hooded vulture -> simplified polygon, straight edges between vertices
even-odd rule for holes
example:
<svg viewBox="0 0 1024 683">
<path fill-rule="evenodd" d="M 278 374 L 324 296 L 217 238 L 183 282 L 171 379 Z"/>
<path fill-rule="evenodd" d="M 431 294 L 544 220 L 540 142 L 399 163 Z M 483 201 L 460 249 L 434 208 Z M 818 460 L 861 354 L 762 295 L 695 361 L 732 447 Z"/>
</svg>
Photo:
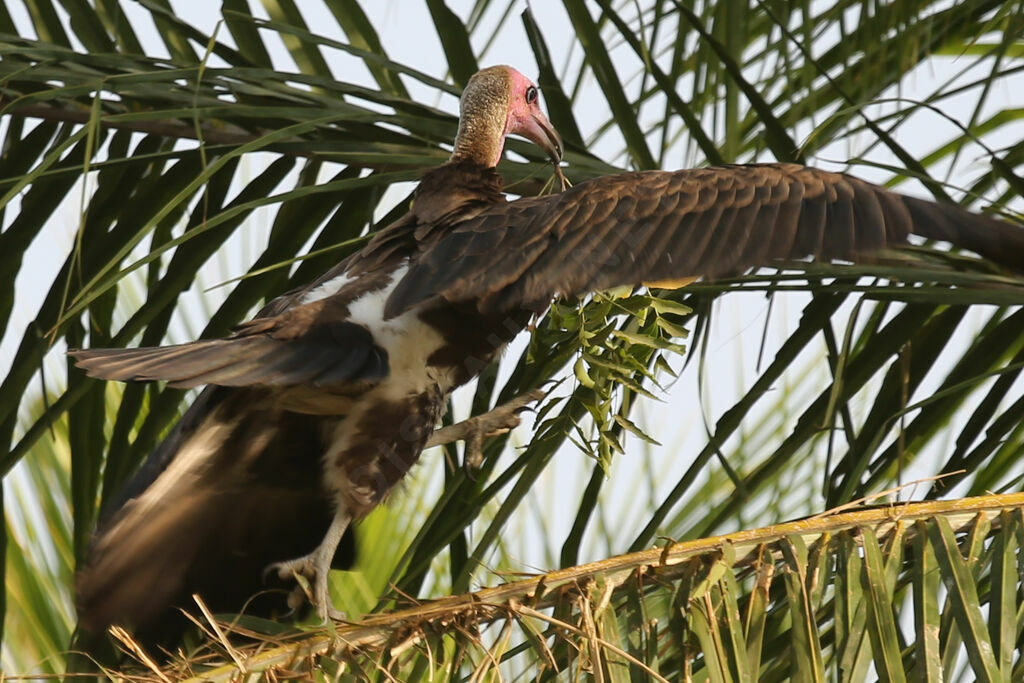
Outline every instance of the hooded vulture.
<svg viewBox="0 0 1024 683">
<path fill-rule="evenodd" d="M 1019 272 L 1024 266 L 1024 228 L 955 207 L 900 195 L 848 175 L 783 163 L 624 173 L 582 182 L 559 194 L 507 201 L 496 169 L 507 134 L 520 134 L 543 148 L 557 164 L 562 152 L 560 139 L 540 108 L 537 87 L 513 68 L 497 65 L 474 74 L 461 98 L 459 130 L 449 162 L 424 174 L 409 212 L 374 235 L 369 243 L 304 288 L 281 296 L 228 337 L 159 348 L 77 350 L 70 354 L 91 377 L 124 381 L 165 381 L 175 387 L 208 386 L 147 461 L 99 527 L 77 585 L 81 624 L 94 631 L 113 623 L 154 630 L 198 592 L 214 610 L 239 611 L 263 586 L 264 573 L 289 578 L 295 571 L 310 577 L 320 617 L 338 616 L 329 599 L 327 575 L 347 529 L 379 504 L 415 463 L 442 415 L 450 392 L 468 381 L 557 296 L 571 296 L 614 287 L 734 274 L 778 260 L 803 258 L 855 260 L 883 248 L 905 244 L 910 233 L 969 249 Z"/>
</svg>

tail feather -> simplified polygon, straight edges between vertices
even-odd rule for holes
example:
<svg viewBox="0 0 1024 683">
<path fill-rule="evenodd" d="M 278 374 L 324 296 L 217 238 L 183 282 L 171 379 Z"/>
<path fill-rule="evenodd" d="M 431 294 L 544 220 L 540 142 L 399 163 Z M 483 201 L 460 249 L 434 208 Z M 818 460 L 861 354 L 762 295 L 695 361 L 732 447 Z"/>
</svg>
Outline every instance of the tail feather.
<svg viewBox="0 0 1024 683">
<path fill-rule="evenodd" d="M 258 399 L 251 391 L 240 391 L 218 404 L 180 444 L 169 464 L 150 483 L 112 515 L 97 534 L 76 583 L 80 623 L 86 630 L 97 634 L 110 624 L 130 625 L 142 641 L 159 642 L 175 638 L 187 624 L 179 609 L 195 609 L 191 595 L 198 592 L 214 612 L 241 612 L 266 616 L 287 610 L 283 591 L 249 600 L 267 589 L 262 572 L 268 564 L 307 554 L 319 544 L 333 517 L 333 500 L 322 484 L 321 462 L 325 439 L 341 418 L 298 414 L 279 410 L 252 410 Z M 351 539 L 338 555 L 345 563 L 352 559 Z"/>
</svg>

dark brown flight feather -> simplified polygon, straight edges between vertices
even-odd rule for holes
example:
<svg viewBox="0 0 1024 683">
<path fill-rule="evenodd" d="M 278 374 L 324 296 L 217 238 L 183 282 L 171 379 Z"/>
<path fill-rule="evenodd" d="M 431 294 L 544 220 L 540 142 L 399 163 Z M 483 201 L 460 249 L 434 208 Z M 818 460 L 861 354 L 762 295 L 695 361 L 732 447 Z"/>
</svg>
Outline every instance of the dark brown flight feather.
<svg viewBox="0 0 1024 683">
<path fill-rule="evenodd" d="M 852 261 L 883 249 L 905 245 L 909 233 L 967 248 L 1016 271 L 1024 270 L 1024 228 L 952 206 L 904 196 L 850 176 L 792 164 L 713 167 L 672 172 L 654 171 L 618 174 L 583 182 L 561 194 L 497 204 L 453 229 L 444 238 L 424 248 L 387 302 L 385 316 L 392 317 L 419 305 L 438 305 L 442 302 L 474 301 L 480 311 L 513 310 L 549 301 L 554 295 L 575 295 L 614 287 L 697 276 L 721 277 L 782 260 L 805 258 Z"/>
</svg>

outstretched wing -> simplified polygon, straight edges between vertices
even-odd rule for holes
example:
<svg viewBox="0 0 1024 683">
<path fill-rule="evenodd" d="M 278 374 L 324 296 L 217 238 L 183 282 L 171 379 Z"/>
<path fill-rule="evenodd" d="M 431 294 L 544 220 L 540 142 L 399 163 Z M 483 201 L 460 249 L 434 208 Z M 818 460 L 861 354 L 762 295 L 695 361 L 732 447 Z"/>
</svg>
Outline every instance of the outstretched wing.
<svg viewBox="0 0 1024 683">
<path fill-rule="evenodd" d="M 85 369 L 89 376 L 110 380 L 133 381 L 165 380 L 173 387 L 186 388 L 202 385 L 289 387 L 298 385 L 327 386 L 356 381 L 384 379 L 388 372 L 387 352 L 375 344 L 370 332 L 362 326 L 346 321 L 324 321 L 295 330 L 293 326 L 279 325 L 276 318 L 258 318 L 244 325 L 235 335 L 221 339 L 205 340 L 173 346 L 126 349 L 94 349 L 69 351 L 79 367 Z"/>
<path fill-rule="evenodd" d="M 763 164 L 666 172 L 656 171 L 620 174 L 584 182 L 561 194 L 498 205 L 459 226 L 420 255 L 387 301 L 385 317 L 392 317 L 420 303 L 435 301 L 476 301 L 480 311 L 535 307 L 557 294 L 568 295 L 632 284 L 732 274 L 780 259 L 813 258 L 852 260 L 888 246 L 904 244 L 909 233 L 950 242 L 1014 268 L 1024 268 L 1024 229 L 955 207 L 903 196 L 849 176 L 791 164 Z"/>
</svg>

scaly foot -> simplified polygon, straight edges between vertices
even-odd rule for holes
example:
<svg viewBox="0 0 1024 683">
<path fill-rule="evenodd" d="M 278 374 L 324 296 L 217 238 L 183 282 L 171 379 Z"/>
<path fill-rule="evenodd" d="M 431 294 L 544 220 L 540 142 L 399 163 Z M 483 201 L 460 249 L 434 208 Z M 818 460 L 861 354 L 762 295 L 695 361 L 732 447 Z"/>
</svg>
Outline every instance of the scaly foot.
<svg viewBox="0 0 1024 683">
<path fill-rule="evenodd" d="M 466 463 L 471 467 L 478 467 L 482 459 L 482 439 L 507 432 L 519 425 L 520 421 L 519 413 L 527 408 L 528 404 L 542 398 L 546 392 L 541 389 L 536 389 L 517 397 L 502 405 L 497 407 L 486 413 L 469 418 L 459 423 L 438 429 L 429 438 L 425 448 L 441 445 L 460 440 L 466 442 Z"/>
<path fill-rule="evenodd" d="M 334 607 L 330 597 L 328 579 L 331 564 L 339 543 L 350 521 L 349 514 L 339 508 L 324 539 L 316 549 L 307 555 L 290 560 L 272 563 L 265 569 L 265 573 L 275 572 L 280 579 L 285 580 L 300 575 L 312 581 L 312 595 L 308 596 L 316 608 L 319 616 L 325 624 L 328 619 L 339 620 L 345 619 L 345 614 Z M 290 607 L 297 608 L 294 591 L 287 601 Z"/>
</svg>

